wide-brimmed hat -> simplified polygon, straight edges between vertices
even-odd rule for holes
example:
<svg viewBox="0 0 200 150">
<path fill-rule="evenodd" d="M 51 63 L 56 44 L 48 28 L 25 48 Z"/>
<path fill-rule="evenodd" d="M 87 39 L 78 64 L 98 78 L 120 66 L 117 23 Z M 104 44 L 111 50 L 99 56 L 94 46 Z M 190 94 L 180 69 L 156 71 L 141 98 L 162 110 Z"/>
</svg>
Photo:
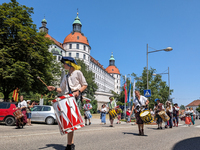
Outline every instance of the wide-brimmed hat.
<svg viewBox="0 0 200 150">
<path fill-rule="evenodd" d="M 174 105 L 178 105 L 176 102 Z"/>
<path fill-rule="evenodd" d="M 31 100 L 27 100 L 27 102 L 31 102 Z"/>
<path fill-rule="evenodd" d="M 85 102 L 89 101 L 90 102 L 92 100 L 86 97 L 83 97 L 83 100 L 87 101 Z"/>
<path fill-rule="evenodd" d="M 111 96 L 108 98 L 114 100 L 114 98 L 115 97 Z"/>
<path fill-rule="evenodd" d="M 70 67 L 74 67 L 75 70 L 79 70 L 81 68 L 77 63 L 75 59 L 71 57 L 62 57 L 61 62 L 64 64 L 66 64 Z"/>
<path fill-rule="evenodd" d="M 156 103 L 159 99 L 160 102 L 160 99 L 158 98 L 156 98 L 155 101 Z"/>
<path fill-rule="evenodd" d="M 171 102 L 170 101 L 166 101 L 165 104 L 170 103 L 171 105 Z"/>
</svg>

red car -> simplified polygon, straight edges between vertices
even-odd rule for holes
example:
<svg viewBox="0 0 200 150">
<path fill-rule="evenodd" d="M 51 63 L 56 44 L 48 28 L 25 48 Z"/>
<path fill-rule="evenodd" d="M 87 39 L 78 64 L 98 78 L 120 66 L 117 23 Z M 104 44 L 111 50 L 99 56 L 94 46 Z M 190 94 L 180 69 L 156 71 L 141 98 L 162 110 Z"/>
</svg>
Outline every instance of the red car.
<svg viewBox="0 0 200 150">
<path fill-rule="evenodd" d="M 0 102 L 0 120 L 1 122 L 5 122 L 7 124 L 5 125 L 11 126 L 15 124 L 15 118 L 13 114 L 13 112 L 14 112 L 16 111 L 12 109 L 17 107 L 16 106 L 15 103 L 4 102 Z"/>
</svg>

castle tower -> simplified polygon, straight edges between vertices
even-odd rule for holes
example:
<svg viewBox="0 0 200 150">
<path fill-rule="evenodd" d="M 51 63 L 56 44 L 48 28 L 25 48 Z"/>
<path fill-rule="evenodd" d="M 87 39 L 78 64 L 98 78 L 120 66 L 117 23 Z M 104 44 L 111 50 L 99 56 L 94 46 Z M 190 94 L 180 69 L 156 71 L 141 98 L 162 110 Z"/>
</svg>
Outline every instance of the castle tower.
<svg viewBox="0 0 200 150">
<path fill-rule="evenodd" d="M 80 59 L 84 60 L 85 64 L 89 66 L 90 60 L 90 52 L 91 48 L 89 44 L 88 40 L 81 31 L 82 25 L 78 16 L 78 12 L 77 11 L 77 16 L 74 21 L 72 25 L 73 29 L 73 31 L 65 38 L 63 43 L 63 47 L 66 51 L 66 56 L 70 56 L 71 57 Z"/>
<path fill-rule="evenodd" d="M 106 70 L 109 74 L 115 78 L 115 91 L 118 95 L 120 92 L 120 78 L 121 76 L 119 70 L 115 65 L 115 60 L 112 52 L 110 59 L 109 60 L 109 65 L 106 69 Z"/>
<path fill-rule="evenodd" d="M 46 32 L 48 35 L 48 28 L 46 28 L 46 26 L 47 22 L 45 18 L 44 18 L 41 23 L 42 23 L 42 27 L 39 28 L 39 32 Z"/>
</svg>

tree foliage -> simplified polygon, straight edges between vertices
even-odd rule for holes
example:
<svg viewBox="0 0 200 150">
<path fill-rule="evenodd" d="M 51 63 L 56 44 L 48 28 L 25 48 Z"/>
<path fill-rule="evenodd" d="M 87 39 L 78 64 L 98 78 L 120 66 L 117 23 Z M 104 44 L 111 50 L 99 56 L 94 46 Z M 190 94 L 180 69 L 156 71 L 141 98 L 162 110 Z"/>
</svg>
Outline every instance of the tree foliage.
<svg viewBox="0 0 200 150">
<path fill-rule="evenodd" d="M 200 114 L 200 104 L 197 109 L 196 107 L 196 109 Z"/>
<path fill-rule="evenodd" d="M 20 4 L 14 0 L 9 3 L 3 3 L 0 7 L 0 61 L 0 92 L 4 93 L 4 98 L 8 98 L 9 93 L 18 87 L 21 91 L 28 92 L 30 91 L 35 92 L 44 92 L 46 89 L 42 83 L 37 79 L 37 76 L 40 76 L 43 81 L 48 85 L 55 79 L 51 71 L 55 70 L 53 63 L 53 55 L 48 50 L 49 45 L 53 43 L 50 40 L 44 37 L 45 33 L 38 33 L 36 27 L 32 20 L 31 15 L 33 13 L 33 9 Z"/>
<path fill-rule="evenodd" d="M 180 108 L 180 110 L 185 110 L 185 106 L 183 105 L 181 105 Z"/>
</svg>

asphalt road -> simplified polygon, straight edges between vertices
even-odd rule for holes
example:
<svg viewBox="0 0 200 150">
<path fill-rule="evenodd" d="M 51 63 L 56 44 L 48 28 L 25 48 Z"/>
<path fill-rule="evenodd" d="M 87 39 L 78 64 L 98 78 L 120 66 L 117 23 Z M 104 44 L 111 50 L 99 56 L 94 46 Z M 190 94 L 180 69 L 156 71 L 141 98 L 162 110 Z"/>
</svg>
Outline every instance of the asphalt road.
<svg viewBox="0 0 200 150">
<path fill-rule="evenodd" d="M 126 124 L 116 125 L 113 128 L 108 126 L 110 124 L 104 125 L 94 124 L 85 127 L 79 130 L 75 131 L 75 140 L 76 150 L 147 150 L 145 149 L 152 150 L 200 150 L 200 121 L 198 120 L 194 126 L 188 127 L 182 124 L 185 122 L 180 122 L 181 126 L 170 129 L 157 130 L 157 125 L 145 125 L 145 136 L 138 136 L 138 132 L 137 125 Z M 67 135 L 61 136 L 57 125 L 33 124 L 33 126 L 25 126 L 24 129 L 15 129 L 15 126 L 6 126 L 0 123 L 0 150 L 39 150 L 37 149 L 45 150 L 61 150 L 65 149 L 67 139 Z"/>
</svg>

